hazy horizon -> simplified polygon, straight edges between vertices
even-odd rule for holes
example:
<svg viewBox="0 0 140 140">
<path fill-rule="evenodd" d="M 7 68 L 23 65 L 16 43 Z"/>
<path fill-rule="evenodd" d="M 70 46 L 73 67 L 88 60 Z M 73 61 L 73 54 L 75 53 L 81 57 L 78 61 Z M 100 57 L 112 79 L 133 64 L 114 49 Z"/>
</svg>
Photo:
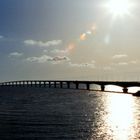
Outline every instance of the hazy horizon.
<svg viewBox="0 0 140 140">
<path fill-rule="evenodd" d="M 139 0 L 87 0 L 78 0 L 74 1 L 70 0 L 15 0 L 10 1 L 8 0 L 0 0 L 0 81 L 19 80 L 29 79 L 66 80 L 129 80 L 140 81 L 140 57 L 139 53 L 140 49 L 140 25 L 139 27 L 140 21 L 139 16 L 140 12 L 139 8 L 140 4 Z"/>
</svg>

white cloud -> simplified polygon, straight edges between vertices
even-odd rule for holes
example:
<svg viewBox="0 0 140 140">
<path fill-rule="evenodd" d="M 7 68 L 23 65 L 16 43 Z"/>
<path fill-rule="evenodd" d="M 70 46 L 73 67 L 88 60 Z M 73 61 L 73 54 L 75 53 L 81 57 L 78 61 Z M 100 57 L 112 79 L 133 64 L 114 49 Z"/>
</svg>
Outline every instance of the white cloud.
<svg viewBox="0 0 140 140">
<path fill-rule="evenodd" d="M 117 62 L 119 63 L 114 63 L 111 65 L 118 66 L 125 66 L 129 64 L 128 62 Z"/>
<path fill-rule="evenodd" d="M 116 55 L 115 55 L 111 58 L 116 59 L 125 58 L 129 56 L 125 54 L 118 54 Z"/>
<path fill-rule="evenodd" d="M 50 52 L 56 54 L 61 54 L 59 53 L 64 54 L 68 52 L 68 50 L 63 50 L 55 49 Z"/>
<path fill-rule="evenodd" d="M 124 62 L 122 62 L 112 63 L 113 66 L 123 66 L 132 65 L 136 65 L 137 63 L 137 61 L 133 60 L 132 61 Z"/>
<path fill-rule="evenodd" d="M 72 67 L 87 68 L 95 68 L 95 61 L 90 62 L 92 63 L 83 63 L 77 64 L 79 63 L 73 63 L 69 62 L 69 65 Z"/>
<path fill-rule="evenodd" d="M 28 57 L 26 60 L 26 61 L 39 63 L 43 63 L 48 62 L 48 61 L 53 63 L 54 64 L 59 63 L 63 61 L 69 61 L 70 59 L 68 57 L 64 56 L 63 57 L 59 56 L 52 57 L 47 55 L 42 55 L 44 56 L 34 57 Z"/>
<path fill-rule="evenodd" d="M 44 56 L 36 57 L 30 57 L 25 60 L 31 62 L 44 63 L 50 59 L 51 59 L 51 57 L 46 55 L 42 55 Z"/>
<path fill-rule="evenodd" d="M 25 39 L 24 44 L 30 46 L 34 46 L 45 47 L 54 46 L 58 45 L 62 43 L 62 40 L 58 40 L 46 41 L 42 41 L 30 40 L 26 40 Z"/>
<path fill-rule="evenodd" d="M 56 61 L 54 62 L 59 61 L 69 61 L 71 59 L 65 56 L 60 57 L 62 56 L 54 56 L 56 57 L 52 57 L 52 58 L 48 60 L 51 61 Z"/>
<path fill-rule="evenodd" d="M 118 64 L 118 65 L 123 66 L 125 66 L 129 64 L 126 62 L 121 62 L 119 63 Z"/>
<path fill-rule="evenodd" d="M 54 56 L 56 57 L 52 57 L 52 58 L 48 60 L 53 64 L 61 64 L 59 63 L 63 64 L 62 63 L 70 61 L 70 58 L 69 58 L 65 56 Z"/>
<path fill-rule="evenodd" d="M 23 53 L 15 52 L 13 52 L 9 54 L 9 57 L 20 57 L 24 54 Z"/>
</svg>

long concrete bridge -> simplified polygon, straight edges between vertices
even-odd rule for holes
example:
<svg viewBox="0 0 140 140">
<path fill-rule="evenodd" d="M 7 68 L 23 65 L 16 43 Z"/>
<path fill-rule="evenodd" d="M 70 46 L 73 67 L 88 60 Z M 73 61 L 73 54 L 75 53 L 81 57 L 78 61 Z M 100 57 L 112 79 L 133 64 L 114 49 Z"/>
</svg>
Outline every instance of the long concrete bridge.
<svg viewBox="0 0 140 140">
<path fill-rule="evenodd" d="M 99 85 L 101 89 L 101 91 L 105 91 L 105 86 L 109 85 L 113 85 L 122 87 L 122 92 L 124 93 L 128 93 L 128 87 L 140 87 L 140 82 L 124 81 L 69 81 L 53 80 L 24 80 L 22 81 L 16 81 L 2 82 L 0 83 L 0 87 L 23 87 L 21 86 L 26 87 L 45 87 L 52 88 L 50 87 L 59 88 L 73 88 L 73 87 L 77 89 L 79 89 L 81 84 L 84 85 L 87 90 L 90 90 L 90 86 L 93 85 Z M 72 87 L 70 86 L 75 85 Z"/>
</svg>

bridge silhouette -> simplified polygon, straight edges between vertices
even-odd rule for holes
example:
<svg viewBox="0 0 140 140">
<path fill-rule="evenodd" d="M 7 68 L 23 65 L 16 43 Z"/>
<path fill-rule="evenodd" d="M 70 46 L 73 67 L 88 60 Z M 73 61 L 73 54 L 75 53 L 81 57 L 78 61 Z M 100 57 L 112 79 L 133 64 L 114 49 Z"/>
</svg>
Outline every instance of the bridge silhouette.
<svg viewBox="0 0 140 140">
<path fill-rule="evenodd" d="M 70 89 L 72 85 L 76 85 L 73 87 L 76 89 L 80 89 L 80 84 L 85 85 L 86 89 L 86 90 L 90 90 L 90 86 L 93 85 L 99 85 L 101 91 L 105 91 L 105 86 L 109 85 L 113 85 L 122 87 L 122 92 L 124 93 L 128 93 L 128 87 L 140 87 L 140 82 L 128 81 L 75 81 L 69 80 L 71 81 L 54 80 L 24 80 L 22 81 L 14 81 L 2 82 L 0 83 L 0 87 L 45 87 L 52 88 L 50 87 L 59 88 L 66 88 Z"/>
</svg>

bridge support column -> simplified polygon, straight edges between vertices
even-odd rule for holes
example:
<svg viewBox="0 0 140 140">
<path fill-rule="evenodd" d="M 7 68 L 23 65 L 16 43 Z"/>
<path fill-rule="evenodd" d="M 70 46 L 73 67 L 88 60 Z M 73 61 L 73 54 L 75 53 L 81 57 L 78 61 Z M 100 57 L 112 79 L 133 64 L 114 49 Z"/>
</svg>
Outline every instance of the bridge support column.
<svg viewBox="0 0 140 140">
<path fill-rule="evenodd" d="M 41 86 L 41 81 L 38 81 L 39 85 L 40 88 Z"/>
<path fill-rule="evenodd" d="M 37 84 L 35 80 L 34 82 L 34 86 L 37 87 Z"/>
<path fill-rule="evenodd" d="M 128 93 L 128 88 L 127 87 L 123 87 L 123 93 Z"/>
<path fill-rule="evenodd" d="M 60 88 L 63 88 L 63 82 L 60 82 Z"/>
<path fill-rule="evenodd" d="M 33 84 L 33 81 L 30 81 L 30 85 L 32 88 Z"/>
<path fill-rule="evenodd" d="M 21 87 L 21 81 L 19 81 L 19 87 Z M 12 85 L 13 87 L 13 82 Z"/>
<path fill-rule="evenodd" d="M 27 80 L 26 83 L 27 87 L 29 87 L 29 82 Z"/>
<path fill-rule="evenodd" d="M 90 84 L 88 82 L 86 85 L 86 89 L 89 90 L 90 90 Z"/>
<path fill-rule="evenodd" d="M 51 82 L 49 82 L 49 88 L 51 88 Z"/>
<path fill-rule="evenodd" d="M 105 85 L 101 85 L 101 91 L 105 91 Z"/>
<path fill-rule="evenodd" d="M 80 83 L 76 82 L 76 89 L 79 89 L 79 84 Z"/>
<path fill-rule="evenodd" d="M 25 81 L 23 81 L 23 87 L 25 87 Z"/>
<path fill-rule="evenodd" d="M 67 87 L 69 90 L 70 86 L 70 82 L 67 82 Z"/>
<path fill-rule="evenodd" d="M 56 82 L 54 82 L 54 88 L 56 88 Z"/>
<path fill-rule="evenodd" d="M 43 84 L 45 88 L 46 86 L 46 82 L 44 80 Z"/>
</svg>

